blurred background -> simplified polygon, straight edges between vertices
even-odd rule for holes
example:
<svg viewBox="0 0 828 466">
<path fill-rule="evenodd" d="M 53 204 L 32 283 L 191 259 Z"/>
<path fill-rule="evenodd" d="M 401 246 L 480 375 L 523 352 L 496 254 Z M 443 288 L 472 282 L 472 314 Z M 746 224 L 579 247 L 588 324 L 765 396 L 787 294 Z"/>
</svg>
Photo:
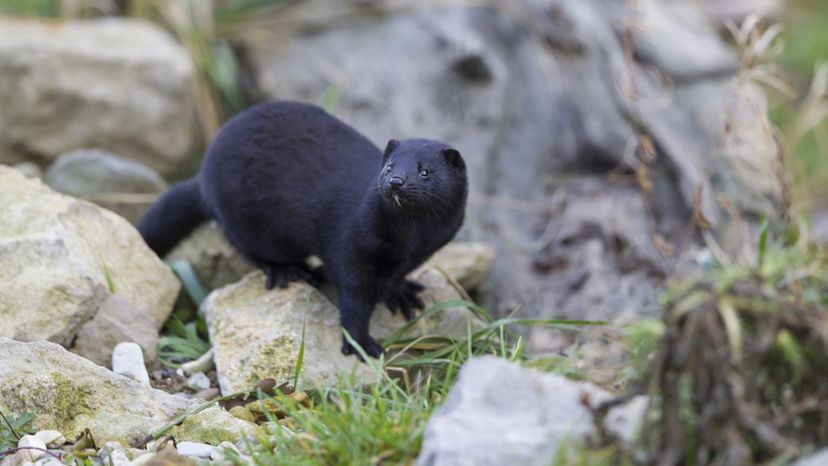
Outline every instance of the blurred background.
<svg viewBox="0 0 828 466">
<path fill-rule="evenodd" d="M 0 163 L 14 165 L 59 190 L 97 202 L 134 221 L 168 183 L 194 175 L 206 146 L 227 118 L 267 98 L 313 101 L 359 129 L 380 147 L 390 138 L 421 137 L 441 139 L 459 148 L 468 162 L 472 193 L 462 239 L 485 242 L 496 251 L 493 270 L 475 296 L 499 315 L 624 321 L 658 316 L 657 297 L 668 277 L 720 263 L 753 261 L 759 229 L 765 221 L 781 232 L 785 223 L 799 225 L 798 237 L 828 234 L 828 3 L 818 0 L 306 0 L 0 0 Z M 537 328 L 528 337 L 534 351 L 555 351 L 568 344 Z"/>
</svg>

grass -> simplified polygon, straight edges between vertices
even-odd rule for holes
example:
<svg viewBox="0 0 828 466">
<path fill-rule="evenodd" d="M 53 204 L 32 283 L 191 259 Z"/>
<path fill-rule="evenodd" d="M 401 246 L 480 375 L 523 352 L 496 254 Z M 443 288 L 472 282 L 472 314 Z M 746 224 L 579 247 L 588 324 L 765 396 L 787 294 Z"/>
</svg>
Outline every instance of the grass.
<svg viewBox="0 0 828 466">
<path fill-rule="evenodd" d="M 24 413 L 18 416 L 6 415 L 0 411 L 0 452 L 11 449 L 16 447 L 20 438 L 25 435 L 33 434 L 34 430 L 28 426 L 33 419 L 32 414 Z"/>
</svg>

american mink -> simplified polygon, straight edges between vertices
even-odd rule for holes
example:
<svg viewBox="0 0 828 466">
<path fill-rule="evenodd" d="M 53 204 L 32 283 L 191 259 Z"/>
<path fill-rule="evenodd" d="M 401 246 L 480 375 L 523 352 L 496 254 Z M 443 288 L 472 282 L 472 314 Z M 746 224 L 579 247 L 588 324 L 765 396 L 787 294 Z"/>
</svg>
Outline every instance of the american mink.
<svg viewBox="0 0 828 466">
<path fill-rule="evenodd" d="M 424 305 L 417 295 L 423 286 L 404 277 L 455 236 L 463 221 L 467 191 L 465 162 L 458 151 L 444 143 L 426 139 L 390 140 L 384 152 L 347 124 L 312 105 L 295 102 L 270 102 L 257 105 L 229 120 L 208 148 L 198 176 L 175 185 L 151 206 L 137 227 L 150 247 L 162 256 L 203 220 L 215 219 L 234 248 L 267 274 L 266 288 L 284 287 L 294 280 L 328 279 L 338 287 L 342 326 L 369 356 L 378 357 L 383 349 L 369 334 L 369 321 L 376 303 L 385 302 L 393 312 L 400 311 L 409 320 L 413 309 Z M 306 262 L 311 255 L 322 259 L 324 271 L 310 269 Z M 341 351 L 348 355 L 356 352 L 345 339 Z"/>
</svg>

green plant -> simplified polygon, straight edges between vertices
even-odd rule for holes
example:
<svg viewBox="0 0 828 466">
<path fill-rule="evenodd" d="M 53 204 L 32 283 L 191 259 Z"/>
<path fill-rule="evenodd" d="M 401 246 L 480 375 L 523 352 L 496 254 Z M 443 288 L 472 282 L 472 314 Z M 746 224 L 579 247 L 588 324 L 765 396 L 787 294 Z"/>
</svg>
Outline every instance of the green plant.
<svg viewBox="0 0 828 466">
<path fill-rule="evenodd" d="M 157 344 L 157 350 L 160 362 L 169 367 L 178 367 L 185 362 L 196 359 L 205 353 L 210 349 L 210 344 L 199 335 L 198 325 L 204 326 L 203 321 L 198 320 L 186 323 L 174 317 L 165 324 L 165 336 L 160 337 Z"/>
<path fill-rule="evenodd" d="M 24 413 L 18 416 L 8 416 L 0 411 L 0 451 L 4 451 L 16 447 L 20 438 L 24 435 L 33 434 L 35 431 L 29 425 L 33 419 L 32 415 L 28 413 Z"/>
</svg>

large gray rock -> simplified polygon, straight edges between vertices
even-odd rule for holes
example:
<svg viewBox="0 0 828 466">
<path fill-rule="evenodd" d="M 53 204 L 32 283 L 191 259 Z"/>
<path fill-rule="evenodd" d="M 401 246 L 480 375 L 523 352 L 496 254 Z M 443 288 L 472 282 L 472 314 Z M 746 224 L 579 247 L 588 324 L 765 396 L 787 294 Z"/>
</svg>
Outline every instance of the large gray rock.
<svg viewBox="0 0 828 466">
<path fill-rule="evenodd" d="M 28 159 L 45 164 L 64 152 L 85 147 L 96 147 L 112 151 L 142 162 L 165 173 L 177 170 L 191 149 L 195 123 L 191 93 L 194 76 L 192 65 L 186 51 L 161 29 L 147 22 L 114 18 L 84 21 L 42 22 L 6 18 L 0 20 L 0 128 L 0 163 L 13 163 Z"/>
<path fill-rule="evenodd" d="M 0 337 L 0 410 L 5 413 L 30 413 L 34 416 L 33 425 L 38 430 L 56 429 L 69 438 L 74 438 L 88 428 L 97 444 L 102 445 L 109 440 L 130 443 L 144 438 L 167 424 L 185 411 L 199 405 L 196 401 L 150 388 L 126 377 L 119 375 L 69 352 L 57 345 L 46 342 L 24 343 Z M 254 433 L 255 425 L 234 418 L 220 408 L 214 407 L 188 418 L 184 424 L 172 431 L 176 439 L 217 444 L 228 439 L 236 440 Z"/>
<path fill-rule="evenodd" d="M 443 405 L 432 416 L 427 426 L 417 466 L 499 466 L 503 465 L 542 466 L 554 464 L 559 447 L 563 444 L 576 445 L 596 432 L 592 415 L 584 404 L 594 407 L 611 397 L 608 393 L 594 385 L 570 380 L 560 376 L 522 368 L 505 360 L 491 356 L 468 360 L 461 370 L 457 383 L 451 390 Z M 647 399 L 638 398 L 625 405 L 614 408 L 608 413 L 605 427 L 625 441 L 631 440 L 641 428 Z"/>
<path fill-rule="evenodd" d="M 0 335 L 22 340 L 48 340 L 64 345 L 69 345 L 82 326 L 94 318 L 108 300 L 117 295 L 148 316 L 152 326 L 158 330 L 169 315 L 180 285 L 173 273 L 145 244 L 136 230 L 123 219 L 112 213 L 87 202 L 54 192 L 39 181 L 27 178 L 12 168 L 0 166 L 0 263 Z"/>
<path fill-rule="evenodd" d="M 49 167 L 45 174 L 44 182 L 57 191 L 77 197 L 84 198 L 94 194 L 117 193 L 159 194 L 167 189 L 168 185 L 156 171 L 139 162 L 129 160 L 99 149 L 79 149 L 61 155 Z"/>
<path fill-rule="evenodd" d="M 305 328 L 303 366 L 299 382 L 300 388 L 313 388 L 335 384 L 340 376 L 353 373 L 358 383 L 374 381 L 377 374 L 369 365 L 361 363 L 355 357 L 341 355 L 342 336 L 338 310 L 319 290 L 302 282 L 293 283 L 286 289 L 265 290 L 263 272 L 253 272 L 237 283 L 212 292 L 202 305 L 215 353 L 215 362 L 222 394 L 227 394 L 252 388 L 262 379 L 272 378 L 279 384 L 292 381 L 302 341 L 302 329 Z M 464 339 L 470 322 L 473 330 L 482 325 L 469 309 L 453 308 L 422 320 L 405 336 L 411 339 L 423 334 L 451 336 Z M 459 298 L 459 294 L 441 273 L 432 268 L 414 274 L 412 277 L 428 287 L 420 296 L 427 305 Z M 399 313 L 393 315 L 383 306 L 377 306 L 371 322 L 371 334 L 380 341 L 393 334 L 407 322 Z"/>
<path fill-rule="evenodd" d="M 520 0 L 483 6 L 460 3 L 423 5 L 419 2 L 344 2 L 333 0 L 308 0 L 281 11 L 282 27 L 248 35 L 244 46 L 250 71 L 263 97 L 318 100 L 331 85 L 339 92 L 334 111 L 382 147 L 388 139 L 417 136 L 444 139 L 459 148 L 468 163 L 471 192 L 466 226 L 460 237 L 494 244 L 498 250 L 491 275 L 494 310 L 520 309 L 522 316 L 543 318 L 568 317 L 608 319 L 657 313 L 656 295 L 684 249 L 696 247 L 694 235 L 688 235 L 688 218 L 710 223 L 711 235 L 724 251 L 736 251 L 734 260 L 745 260 L 757 237 L 751 227 L 762 212 L 772 216 L 784 208 L 783 185 L 761 93 L 737 78 L 737 59 L 693 1 L 629 2 L 622 0 Z"/>
</svg>

